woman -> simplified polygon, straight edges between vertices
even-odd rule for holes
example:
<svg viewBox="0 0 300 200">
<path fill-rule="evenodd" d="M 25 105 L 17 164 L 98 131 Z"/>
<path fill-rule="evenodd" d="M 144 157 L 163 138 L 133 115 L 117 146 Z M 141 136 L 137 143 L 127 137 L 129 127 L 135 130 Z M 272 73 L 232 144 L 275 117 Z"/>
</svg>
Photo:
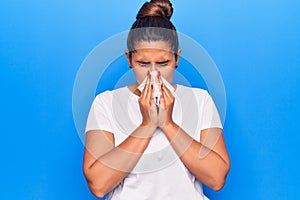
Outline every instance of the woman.
<svg viewBox="0 0 300 200">
<path fill-rule="evenodd" d="M 104 92 L 96 96 L 90 111 L 86 127 L 86 144 L 83 169 L 90 190 L 96 197 L 102 197 L 108 193 L 107 199 L 139 199 L 175 199 L 207 199 L 202 190 L 202 183 L 218 192 L 223 186 L 230 167 L 230 163 L 222 133 L 222 127 L 217 110 L 209 94 L 205 90 L 171 84 L 175 69 L 178 65 L 180 54 L 178 47 L 178 38 L 175 27 L 170 20 L 173 12 L 172 4 L 167 0 L 152 0 L 141 7 L 129 33 L 127 43 L 128 49 L 125 53 L 130 67 L 134 70 L 137 82 L 131 85 L 111 91 Z"/>
</svg>

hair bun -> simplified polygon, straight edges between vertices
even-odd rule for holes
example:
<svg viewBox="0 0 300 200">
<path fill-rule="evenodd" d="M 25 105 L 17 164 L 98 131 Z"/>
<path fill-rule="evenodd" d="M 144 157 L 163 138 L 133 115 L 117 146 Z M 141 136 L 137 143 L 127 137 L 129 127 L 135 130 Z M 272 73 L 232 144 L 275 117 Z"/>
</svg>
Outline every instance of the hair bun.
<svg viewBox="0 0 300 200">
<path fill-rule="evenodd" d="M 136 19 L 138 19 L 146 17 L 162 17 L 166 18 L 170 20 L 172 16 L 173 12 L 173 10 L 172 3 L 168 0 L 151 0 L 151 2 L 147 2 L 142 6 L 137 15 Z"/>
</svg>

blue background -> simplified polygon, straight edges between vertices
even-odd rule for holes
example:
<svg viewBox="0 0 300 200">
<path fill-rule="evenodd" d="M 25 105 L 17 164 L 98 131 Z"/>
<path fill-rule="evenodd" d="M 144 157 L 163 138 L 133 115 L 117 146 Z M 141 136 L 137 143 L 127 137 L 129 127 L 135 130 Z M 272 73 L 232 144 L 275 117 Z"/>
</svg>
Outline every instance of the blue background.
<svg viewBox="0 0 300 200">
<path fill-rule="evenodd" d="M 128 29 L 134 20 L 137 11 L 144 1 L 120 0 L 116 1 L 62 1 L 54 0 L 50 1 L 36 0 L 31 1 L 1 0 L 0 5 L 0 54 L 1 134 L 0 199 L 96 199 L 89 191 L 82 172 L 83 145 L 75 129 L 72 113 L 72 90 L 77 71 L 84 59 L 94 47 L 112 35 Z M 193 38 L 206 49 L 217 65 L 223 78 L 227 94 L 227 113 L 225 125 L 225 137 L 231 159 L 232 166 L 225 186 L 218 194 L 205 187 L 206 194 L 213 199 L 279 199 L 297 199 L 296 192 L 300 185 L 298 145 L 300 137 L 299 133 L 300 71 L 300 1 L 255 0 L 249 1 L 233 0 L 225 1 L 173 0 L 175 10 L 172 20 L 179 31 Z M 125 61 L 119 61 L 126 67 Z"/>
</svg>

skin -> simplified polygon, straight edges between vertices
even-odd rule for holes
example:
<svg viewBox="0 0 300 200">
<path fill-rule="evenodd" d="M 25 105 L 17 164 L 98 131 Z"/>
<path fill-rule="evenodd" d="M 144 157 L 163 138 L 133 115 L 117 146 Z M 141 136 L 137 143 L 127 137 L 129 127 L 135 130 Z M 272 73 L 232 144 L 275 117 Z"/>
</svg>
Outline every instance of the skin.
<svg viewBox="0 0 300 200">
<path fill-rule="evenodd" d="M 160 88 L 161 95 L 159 108 L 159 112 L 157 112 L 153 98 L 154 89 L 151 83 L 153 81 L 149 75 L 149 71 L 156 70 L 160 72 L 157 78 L 161 84 L 160 76 L 164 77 L 170 83 L 174 75 L 174 68 L 178 65 L 179 57 L 181 52 L 177 51 L 178 57 L 176 60 L 174 53 L 170 51 L 170 47 L 167 42 L 159 41 L 157 42 L 140 42 L 135 45 L 136 49 L 133 53 L 130 60 L 129 52 L 125 52 L 129 65 L 133 68 L 137 82 L 127 87 L 134 93 L 139 96 L 139 101 L 140 109 L 143 119 L 141 124 L 119 145 L 115 147 L 113 133 L 97 130 L 86 132 L 86 145 L 84 155 L 84 159 L 83 170 L 90 189 L 93 194 L 98 197 L 102 197 L 108 192 L 118 185 L 128 174 L 132 170 L 147 147 L 157 127 L 161 128 L 183 163 L 196 178 L 216 191 L 220 190 L 223 186 L 225 182 L 227 174 L 230 168 L 230 163 L 221 128 L 210 128 L 201 131 L 201 137 L 199 142 L 190 137 L 182 128 L 173 121 L 172 114 L 175 99 L 171 92 L 162 84 Z M 145 77 L 148 77 L 147 83 L 142 92 L 136 89 Z"/>
</svg>

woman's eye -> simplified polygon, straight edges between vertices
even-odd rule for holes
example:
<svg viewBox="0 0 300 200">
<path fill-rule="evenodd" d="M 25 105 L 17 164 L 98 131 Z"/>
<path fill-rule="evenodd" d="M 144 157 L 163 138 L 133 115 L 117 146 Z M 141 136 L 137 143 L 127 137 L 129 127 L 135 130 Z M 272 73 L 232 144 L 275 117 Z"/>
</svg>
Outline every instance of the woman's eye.
<svg viewBox="0 0 300 200">
<path fill-rule="evenodd" d="M 168 63 L 160 63 L 159 62 L 158 67 L 164 67 L 168 66 Z"/>
<path fill-rule="evenodd" d="M 142 67 L 148 67 L 150 65 L 147 63 L 139 63 L 139 66 Z"/>
<path fill-rule="evenodd" d="M 167 63 L 161 63 L 160 66 L 164 67 L 168 65 Z"/>
</svg>

